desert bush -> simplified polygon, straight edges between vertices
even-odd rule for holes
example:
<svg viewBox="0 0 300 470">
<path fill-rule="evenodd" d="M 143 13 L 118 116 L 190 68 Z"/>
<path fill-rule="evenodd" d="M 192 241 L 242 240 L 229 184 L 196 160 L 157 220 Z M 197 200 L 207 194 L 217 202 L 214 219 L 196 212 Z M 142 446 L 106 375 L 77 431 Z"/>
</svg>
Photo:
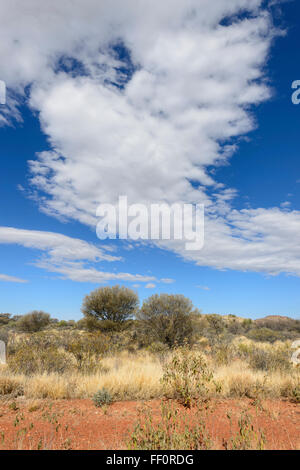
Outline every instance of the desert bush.
<svg viewBox="0 0 300 470">
<path fill-rule="evenodd" d="M 64 328 L 68 327 L 68 322 L 64 320 L 62 320 L 56 323 L 56 327 L 60 328 Z"/>
<path fill-rule="evenodd" d="M 221 334 L 224 330 L 226 326 L 224 321 L 223 318 L 216 314 L 210 314 L 205 316 L 208 323 L 209 327 L 217 336 Z"/>
<path fill-rule="evenodd" d="M 133 290 L 116 285 L 112 287 L 104 287 L 95 290 L 85 297 L 82 308 L 82 312 L 87 318 L 91 317 L 102 320 L 107 320 L 121 323 L 133 316 L 137 309 L 139 300 L 137 295 Z"/>
<path fill-rule="evenodd" d="M 283 317 L 265 317 L 267 318 L 256 320 L 255 323 L 260 326 L 271 330 L 279 332 L 287 338 L 291 338 L 296 337 L 299 332 L 300 334 L 300 320 L 296 320 L 291 318 Z"/>
<path fill-rule="evenodd" d="M 234 318 L 232 319 L 231 319 L 227 326 L 227 331 L 234 335 L 240 335 L 244 333 L 245 331 L 245 327 L 244 329 L 243 323 Z"/>
<path fill-rule="evenodd" d="M 180 348 L 176 350 L 171 359 L 164 367 L 162 381 L 165 387 L 165 393 L 178 400 L 183 405 L 189 409 L 195 400 L 204 401 L 208 399 L 209 395 L 209 389 L 208 385 L 213 382 L 213 373 L 209 368 L 204 358 L 201 354 L 191 351 L 185 348 Z"/>
<path fill-rule="evenodd" d="M 192 422 L 189 415 L 184 414 L 174 407 L 175 406 L 161 402 L 161 415 L 158 422 L 154 422 L 152 410 L 145 408 L 140 411 L 139 420 L 132 434 L 128 443 L 128 449 L 133 450 L 204 450 L 211 449 L 212 442 L 208 433 L 206 430 L 203 417 L 197 410 Z"/>
<path fill-rule="evenodd" d="M 85 372 L 91 373 L 97 371 L 102 370 L 101 360 L 104 354 L 108 352 L 109 346 L 109 341 L 103 334 L 99 333 L 94 334 L 90 333 L 83 335 L 78 336 L 74 335 L 71 335 L 66 343 L 65 348 L 67 352 L 71 354 L 74 358 L 76 362 L 78 370 Z"/>
<path fill-rule="evenodd" d="M 244 319 L 242 322 L 242 326 L 245 332 L 249 331 L 251 328 L 253 324 L 253 320 L 251 319 Z"/>
<path fill-rule="evenodd" d="M 284 348 L 274 348 L 270 350 L 257 348 L 252 348 L 249 355 L 249 364 L 252 369 L 266 371 L 270 372 L 276 370 L 281 370 L 286 371 L 291 369 L 290 353 L 288 349 Z"/>
<path fill-rule="evenodd" d="M 22 373 L 26 375 L 39 374 L 55 372 L 62 374 L 73 369 L 72 363 L 66 355 L 62 353 L 54 346 L 44 349 L 34 348 L 30 345 L 24 342 L 21 342 L 18 348 L 13 355 L 8 355 L 8 365 L 10 370 L 14 373 Z"/>
<path fill-rule="evenodd" d="M 241 359 L 249 359 L 250 356 L 252 351 L 253 351 L 253 345 L 251 342 L 250 344 L 241 342 L 235 347 L 237 357 L 238 357 Z"/>
<path fill-rule="evenodd" d="M 100 320 L 96 318 L 91 316 L 88 316 L 84 318 L 77 322 L 77 326 L 78 326 L 91 332 L 95 331 L 99 331 L 109 333 L 110 333 L 122 330 L 123 323 L 118 323 L 114 321 L 110 320 Z"/>
<path fill-rule="evenodd" d="M 233 359 L 235 354 L 235 350 L 233 346 L 231 344 L 227 343 L 223 342 L 225 343 L 220 343 L 214 346 L 211 351 L 211 354 L 213 358 L 215 363 L 218 365 L 228 365 Z"/>
<path fill-rule="evenodd" d="M 200 337 L 204 335 L 205 335 L 205 331 L 206 331 L 209 325 L 207 320 L 204 315 L 199 315 L 199 313 L 195 313 L 197 314 L 191 314 L 191 317 L 193 328 L 195 335 L 199 336 Z"/>
<path fill-rule="evenodd" d="M 93 397 L 93 401 L 96 407 L 102 407 L 102 406 L 111 404 L 113 400 L 112 397 L 112 396 L 108 390 L 104 388 L 103 388 L 96 392 Z"/>
<path fill-rule="evenodd" d="M 156 294 L 145 300 L 141 309 L 137 316 L 141 322 L 144 331 L 152 340 L 167 344 L 170 348 L 176 345 L 180 346 L 184 344 L 190 344 L 194 341 L 193 332 L 193 326 L 191 316 L 195 311 L 192 302 L 187 298 L 181 295 Z"/>
<path fill-rule="evenodd" d="M 260 342 L 268 342 L 273 343 L 276 341 L 284 338 L 279 332 L 271 330 L 267 328 L 253 328 L 248 332 L 247 336 L 251 339 Z"/>
<path fill-rule="evenodd" d="M 152 342 L 146 349 L 146 350 L 155 355 L 158 354 L 158 355 L 163 354 L 165 355 L 169 353 L 169 349 L 167 345 L 164 343 L 157 341 L 156 342 Z"/>
<path fill-rule="evenodd" d="M 66 353 L 60 350 L 55 337 L 41 333 L 37 333 L 29 336 L 18 341 L 10 342 L 8 350 L 8 358 L 7 362 L 10 370 L 15 373 L 23 373 L 26 375 L 49 373 L 54 372 L 63 373 L 74 369 L 72 362 Z"/>
<path fill-rule="evenodd" d="M 211 315 L 206 315 L 207 327 L 204 331 L 204 333 L 206 337 L 209 341 L 210 345 L 213 346 L 217 343 L 221 342 L 222 335 L 225 331 L 226 327 L 224 320 L 218 315 L 214 314 L 209 314 Z"/>
<path fill-rule="evenodd" d="M 77 327 L 77 322 L 76 322 L 72 320 L 67 320 L 69 321 L 63 320 L 59 320 L 61 321 L 52 321 L 54 327 L 57 328 L 68 329 L 72 329 L 75 327 Z"/>
<path fill-rule="evenodd" d="M 42 311 L 33 311 L 21 317 L 17 322 L 17 327 L 22 331 L 31 333 L 40 331 L 50 324 L 50 316 L 49 314 Z"/>
</svg>

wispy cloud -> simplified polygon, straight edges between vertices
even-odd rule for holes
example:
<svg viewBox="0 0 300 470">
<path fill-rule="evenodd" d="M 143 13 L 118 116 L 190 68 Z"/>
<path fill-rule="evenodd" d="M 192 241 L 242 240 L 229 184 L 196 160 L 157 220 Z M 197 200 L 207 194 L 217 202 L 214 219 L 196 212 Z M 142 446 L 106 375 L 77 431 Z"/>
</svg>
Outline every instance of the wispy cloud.
<svg viewBox="0 0 300 470">
<path fill-rule="evenodd" d="M 166 284 L 171 284 L 175 282 L 175 280 L 170 278 L 162 278 L 160 281 Z"/>
<path fill-rule="evenodd" d="M 22 279 L 16 277 L 3 274 L 0 274 L 0 283 L 1 281 L 5 282 L 20 283 L 26 283 L 29 281 Z"/>
<path fill-rule="evenodd" d="M 145 285 L 145 288 L 148 289 L 152 289 L 156 287 L 157 286 L 153 283 L 149 283 Z"/>
<path fill-rule="evenodd" d="M 153 276 L 127 273 L 123 272 L 108 272 L 99 270 L 92 266 L 91 263 L 119 261 L 121 258 L 107 253 L 105 248 L 100 248 L 88 242 L 63 235 L 58 233 L 19 229 L 10 227 L 0 227 L 0 244 L 17 244 L 29 248 L 40 250 L 43 255 L 32 262 L 35 266 L 46 270 L 52 272 L 60 274 L 62 278 L 80 282 L 104 283 L 113 280 L 133 282 L 148 282 L 157 279 Z"/>
</svg>

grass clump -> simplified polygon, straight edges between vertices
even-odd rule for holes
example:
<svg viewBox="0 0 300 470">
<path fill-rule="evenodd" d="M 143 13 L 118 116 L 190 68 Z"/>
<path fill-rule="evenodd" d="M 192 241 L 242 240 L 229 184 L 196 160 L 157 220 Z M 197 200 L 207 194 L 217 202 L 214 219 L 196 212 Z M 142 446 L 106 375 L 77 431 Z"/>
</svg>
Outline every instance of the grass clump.
<svg viewBox="0 0 300 470">
<path fill-rule="evenodd" d="M 22 395 L 24 392 L 23 388 L 19 381 L 17 379 L 5 376 L 1 377 L 0 378 L 0 395 L 16 395 L 14 396 Z"/>
<path fill-rule="evenodd" d="M 108 390 L 104 388 L 103 388 L 98 391 L 97 391 L 93 397 L 93 401 L 96 407 L 101 407 L 106 405 L 110 405 L 112 402 L 113 401 L 112 396 Z"/>
</svg>

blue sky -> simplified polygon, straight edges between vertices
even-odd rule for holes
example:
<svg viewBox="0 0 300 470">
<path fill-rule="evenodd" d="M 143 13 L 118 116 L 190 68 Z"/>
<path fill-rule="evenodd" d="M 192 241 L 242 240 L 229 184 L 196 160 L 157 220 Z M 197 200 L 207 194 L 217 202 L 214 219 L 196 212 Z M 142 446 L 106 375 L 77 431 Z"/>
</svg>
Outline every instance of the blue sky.
<svg viewBox="0 0 300 470">
<path fill-rule="evenodd" d="M 23 314 L 33 309 L 43 309 L 58 318 L 79 319 L 82 297 L 98 286 L 118 283 L 137 289 L 141 299 L 160 292 L 181 293 L 189 297 L 205 313 L 233 314 L 255 318 L 272 314 L 300 317 L 299 287 L 300 279 L 300 193 L 299 132 L 300 106 L 291 104 L 292 82 L 300 78 L 297 50 L 300 36 L 299 2 L 253 2 L 251 9 L 245 0 L 208 2 L 175 1 L 153 8 L 145 1 L 141 10 L 130 0 L 125 10 L 120 3 L 87 1 L 83 15 L 82 2 L 45 2 L 45 8 L 39 8 L 36 0 L 20 2 L 18 18 L 8 4 L 0 6 L 2 39 L 0 49 L 0 77 L 7 85 L 7 105 L 0 105 L 1 200 L 0 241 L 0 311 Z M 182 244 L 128 243 L 120 240 L 102 241 L 96 237 L 96 207 L 102 202 L 114 202 L 124 193 L 132 203 L 170 202 L 205 203 L 205 244 L 199 253 L 187 253 Z M 66 17 L 74 27 L 65 31 Z"/>
</svg>

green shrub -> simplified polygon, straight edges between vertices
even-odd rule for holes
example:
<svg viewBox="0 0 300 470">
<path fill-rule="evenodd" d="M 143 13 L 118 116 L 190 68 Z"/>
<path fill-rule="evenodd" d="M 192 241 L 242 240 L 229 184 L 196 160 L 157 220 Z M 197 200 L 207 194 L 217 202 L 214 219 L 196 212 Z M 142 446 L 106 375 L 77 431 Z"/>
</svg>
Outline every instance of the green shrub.
<svg viewBox="0 0 300 470">
<path fill-rule="evenodd" d="M 102 407 L 102 406 L 111 404 L 113 400 L 111 395 L 109 391 L 104 388 L 103 388 L 97 392 L 96 393 L 93 397 L 93 401 L 96 407 Z"/>
<path fill-rule="evenodd" d="M 83 302 L 82 311 L 86 318 L 92 317 L 101 320 L 108 320 L 114 322 L 121 323 L 134 315 L 137 309 L 139 300 L 137 294 L 130 289 L 116 285 L 112 287 L 104 287 L 95 290 L 85 297 Z"/>
<path fill-rule="evenodd" d="M 77 325 L 84 329 L 86 329 L 91 332 L 95 331 L 108 332 L 113 332 L 120 331 L 122 328 L 122 323 L 118 323 L 114 321 L 110 320 L 100 320 L 96 318 L 91 316 L 87 316 L 78 322 Z"/>
<path fill-rule="evenodd" d="M 181 295 L 156 294 L 145 300 L 141 309 L 137 316 L 141 323 L 144 331 L 152 340 L 167 344 L 170 348 L 176 345 L 180 346 L 187 343 L 191 344 L 194 340 L 192 316 L 195 312 L 192 302 L 187 298 Z"/>
<path fill-rule="evenodd" d="M 54 323 L 54 326 L 57 328 L 66 328 L 71 329 L 78 325 L 77 324 L 76 322 L 71 320 L 67 321 L 66 320 L 62 320 Z"/>
<path fill-rule="evenodd" d="M 40 331 L 50 324 L 50 316 L 49 314 L 42 311 L 33 311 L 21 317 L 17 322 L 17 327 L 22 331 L 31 333 Z"/>
<path fill-rule="evenodd" d="M 276 331 L 271 330 L 267 328 L 252 328 L 247 335 L 250 339 L 260 342 L 268 342 L 272 343 L 278 340 L 283 339 L 284 339 L 280 333 Z"/>
<path fill-rule="evenodd" d="M 170 362 L 164 366 L 164 373 L 162 378 L 162 382 L 165 386 L 167 395 L 170 394 L 172 398 L 176 399 L 184 406 L 188 408 L 196 401 L 206 401 L 209 396 L 209 390 L 208 386 L 211 382 L 218 391 L 218 385 L 213 380 L 213 375 L 202 355 L 191 351 L 185 348 L 179 348 L 174 354 Z"/>
<path fill-rule="evenodd" d="M 174 407 L 174 405 L 166 404 L 162 402 L 161 407 L 161 414 L 159 422 L 154 422 L 152 411 L 146 408 L 140 411 L 139 421 L 135 427 L 128 444 L 129 450 L 206 450 L 212 448 L 212 442 L 206 429 L 204 420 L 201 413 L 197 409 L 192 422 L 190 416 L 185 414 Z"/>
</svg>

